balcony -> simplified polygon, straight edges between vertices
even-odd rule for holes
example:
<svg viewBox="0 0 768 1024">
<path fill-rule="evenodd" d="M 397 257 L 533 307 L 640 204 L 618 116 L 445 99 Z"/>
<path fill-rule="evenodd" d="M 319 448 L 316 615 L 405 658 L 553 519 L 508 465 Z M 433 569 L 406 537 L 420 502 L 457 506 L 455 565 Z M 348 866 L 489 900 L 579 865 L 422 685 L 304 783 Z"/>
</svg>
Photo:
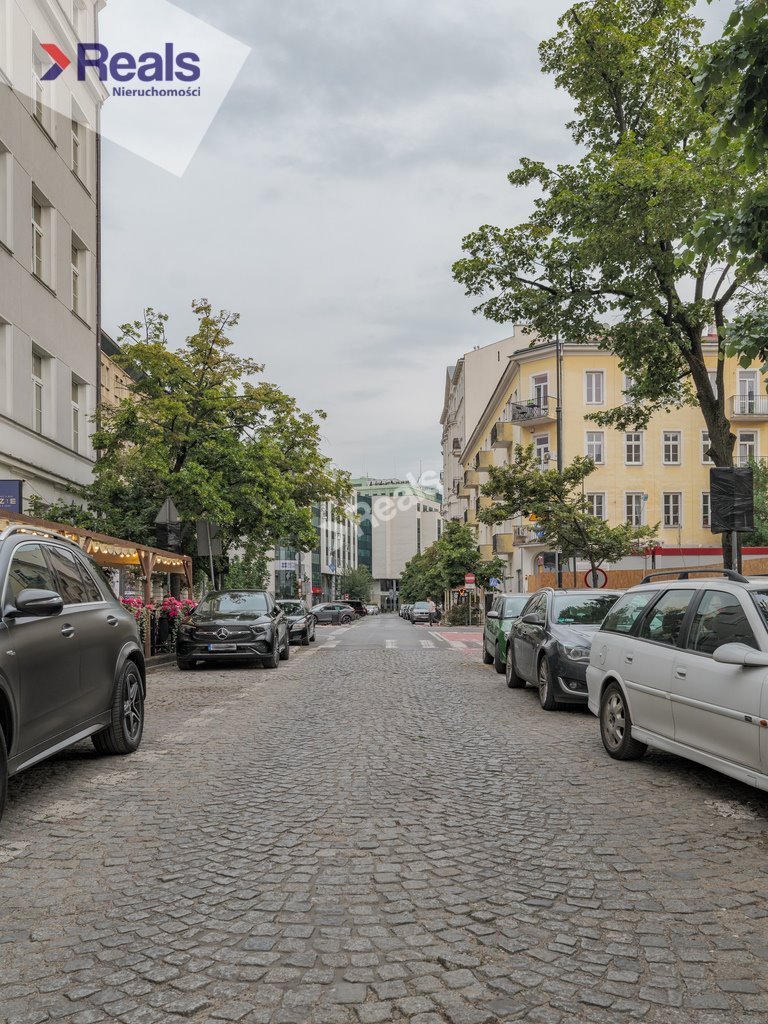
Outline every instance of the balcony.
<svg viewBox="0 0 768 1024">
<path fill-rule="evenodd" d="M 483 473 L 487 473 L 489 468 L 495 466 L 493 452 L 489 450 L 487 451 L 482 451 L 477 453 L 474 463 L 474 467 L 477 472 Z"/>
<path fill-rule="evenodd" d="M 555 421 L 556 415 L 554 403 L 547 400 L 542 401 L 533 399 L 527 402 L 510 403 L 507 407 L 509 414 L 510 421 L 514 423 L 542 423 Z"/>
<path fill-rule="evenodd" d="M 464 511 L 463 518 L 464 524 L 473 527 L 478 525 L 476 509 L 470 508 Z"/>
<path fill-rule="evenodd" d="M 514 444 L 515 440 L 514 435 L 514 423 L 507 421 L 499 421 L 492 427 L 491 434 L 491 446 L 494 448 L 508 447 Z"/>
<path fill-rule="evenodd" d="M 515 547 L 513 534 L 509 533 L 501 533 L 493 535 L 492 542 L 492 550 L 494 555 L 509 554 L 513 553 Z"/>
<path fill-rule="evenodd" d="M 734 419 L 744 419 L 759 420 L 768 419 L 768 395 L 761 395 L 748 393 L 731 397 L 731 414 Z"/>
<path fill-rule="evenodd" d="M 475 469 L 467 469 L 464 474 L 463 482 L 466 489 L 477 489 L 480 487 L 481 483 L 479 475 Z"/>
<path fill-rule="evenodd" d="M 494 549 L 493 544 L 481 544 L 479 547 L 479 552 L 481 560 L 486 561 L 490 561 L 494 556 Z"/>
</svg>

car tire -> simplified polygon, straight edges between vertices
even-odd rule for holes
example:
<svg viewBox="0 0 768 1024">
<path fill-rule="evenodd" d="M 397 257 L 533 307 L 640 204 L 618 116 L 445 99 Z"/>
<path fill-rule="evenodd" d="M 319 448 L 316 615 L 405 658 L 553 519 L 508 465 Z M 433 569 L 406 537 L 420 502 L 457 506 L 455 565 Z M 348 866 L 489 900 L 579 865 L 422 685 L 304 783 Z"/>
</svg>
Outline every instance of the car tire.
<svg viewBox="0 0 768 1024">
<path fill-rule="evenodd" d="M 342 625 L 347 625 L 351 624 L 352 620 L 351 618 L 347 616 L 348 617 L 343 617 L 340 621 L 341 626 Z"/>
<path fill-rule="evenodd" d="M 288 661 L 290 657 L 290 644 L 289 637 L 286 637 L 285 648 L 280 652 L 279 656 L 280 660 L 284 661 Z"/>
<path fill-rule="evenodd" d="M 495 669 L 498 674 L 505 674 L 505 663 L 501 661 L 500 654 L 500 648 L 497 641 L 494 648 L 493 664 Z"/>
<path fill-rule="evenodd" d="M 176 663 L 178 670 L 183 671 L 189 671 L 194 669 L 196 664 L 194 660 L 177 659 Z"/>
<path fill-rule="evenodd" d="M 310 642 L 314 643 L 316 640 L 316 624 L 312 626 L 311 634 L 309 638 Z"/>
<path fill-rule="evenodd" d="M 606 686 L 601 697 L 600 708 L 600 731 L 603 744 L 608 754 L 613 758 L 619 760 L 632 760 L 643 756 L 648 745 L 631 737 L 631 718 L 625 696 L 618 683 L 612 682 Z"/>
<path fill-rule="evenodd" d="M 538 669 L 537 676 L 539 699 L 542 709 L 549 711 L 557 710 L 557 703 L 554 693 L 554 686 L 548 660 L 545 656 L 540 659 Z"/>
<path fill-rule="evenodd" d="M 308 624 L 307 627 L 301 639 L 301 646 L 309 646 L 310 640 L 310 628 Z"/>
<path fill-rule="evenodd" d="M 97 753 L 105 755 L 127 755 L 138 749 L 143 734 L 144 720 L 144 698 L 143 683 L 139 667 L 132 661 L 128 661 L 123 667 L 114 690 L 111 711 L 111 721 L 108 727 L 92 736 L 92 741 Z"/>
<path fill-rule="evenodd" d="M 488 665 L 493 664 L 493 657 L 488 651 L 487 646 L 485 640 L 483 640 L 483 664 Z"/>
<path fill-rule="evenodd" d="M 8 786 L 8 767 L 7 752 L 4 734 L 0 728 L 0 820 L 2 818 L 7 798 Z"/>
<path fill-rule="evenodd" d="M 262 664 L 265 669 L 273 670 L 278 668 L 280 662 L 279 643 L 276 638 L 273 648 L 270 655 L 262 659 Z"/>
<path fill-rule="evenodd" d="M 506 683 L 509 688 L 525 688 L 527 684 L 526 680 L 522 677 L 518 675 L 514 662 L 510 645 L 508 642 L 507 649 L 507 656 L 505 669 Z"/>
</svg>

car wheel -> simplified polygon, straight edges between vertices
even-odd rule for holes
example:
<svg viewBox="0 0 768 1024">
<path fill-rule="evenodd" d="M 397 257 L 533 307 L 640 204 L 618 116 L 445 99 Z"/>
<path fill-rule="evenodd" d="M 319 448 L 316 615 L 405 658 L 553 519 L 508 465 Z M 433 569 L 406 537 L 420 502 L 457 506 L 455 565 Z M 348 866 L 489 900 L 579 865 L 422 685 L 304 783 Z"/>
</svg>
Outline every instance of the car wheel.
<svg viewBox="0 0 768 1024">
<path fill-rule="evenodd" d="M 8 773 L 7 752 L 4 734 L 0 728 L 0 820 L 2 817 L 7 797 L 8 783 Z"/>
<path fill-rule="evenodd" d="M 495 670 L 499 674 L 505 674 L 505 663 L 501 661 L 499 642 L 496 642 L 494 650 L 493 662 Z"/>
<path fill-rule="evenodd" d="M 556 709 L 557 705 L 554 694 L 554 686 L 552 680 L 550 668 L 546 655 L 540 659 L 538 671 L 538 680 L 539 698 L 541 706 L 544 710 L 552 711 Z"/>
<path fill-rule="evenodd" d="M 263 667 L 267 669 L 278 669 L 280 660 L 279 643 L 276 637 L 271 654 L 262 660 Z"/>
<path fill-rule="evenodd" d="M 505 669 L 506 683 L 509 688 L 523 688 L 527 685 L 525 679 L 518 675 L 514 662 L 511 646 L 508 642 L 507 647 L 507 656 Z"/>
<path fill-rule="evenodd" d="M 302 646 L 309 646 L 310 640 L 310 627 L 311 626 L 307 625 L 305 632 L 302 637 L 301 642 Z"/>
<path fill-rule="evenodd" d="M 631 719 L 626 699 L 619 685 L 615 682 L 610 682 L 601 696 L 600 715 L 600 729 L 603 745 L 610 756 L 619 760 L 629 760 L 639 758 L 646 752 L 647 745 L 631 737 Z"/>
<path fill-rule="evenodd" d="M 348 617 L 343 617 L 340 621 L 342 625 L 349 625 L 352 621 L 351 617 L 346 616 Z"/>
<path fill-rule="evenodd" d="M 290 657 L 290 643 L 288 635 L 286 638 L 285 645 L 283 651 L 279 655 L 280 660 L 284 661 L 288 661 Z"/>
<path fill-rule="evenodd" d="M 142 678 L 138 666 L 129 660 L 124 666 L 114 690 L 111 712 L 111 721 L 109 726 L 92 737 L 93 744 L 98 753 L 112 755 L 125 755 L 133 752 L 139 747 L 143 733 L 144 721 L 144 699 Z"/>
<path fill-rule="evenodd" d="M 313 624 L 311 629 L 310 642 L 315 642 L 316 638 L 316 624 Z"/>
<path fill-rule="evenodd" d="M 484 638 L 483 643 L 483 651 L 482 656 L 483 664 L 488 665 L 492 664 L 493 660 L 493 657 L 488 651 L 486 643 Z"/>
<path fill-rule="evenodd" d="M 181 671 L 188 671 L 194 669 L 196 664 L 193 660 L 189 660 L 177 659 L 177 668 Z"/>
</svg>

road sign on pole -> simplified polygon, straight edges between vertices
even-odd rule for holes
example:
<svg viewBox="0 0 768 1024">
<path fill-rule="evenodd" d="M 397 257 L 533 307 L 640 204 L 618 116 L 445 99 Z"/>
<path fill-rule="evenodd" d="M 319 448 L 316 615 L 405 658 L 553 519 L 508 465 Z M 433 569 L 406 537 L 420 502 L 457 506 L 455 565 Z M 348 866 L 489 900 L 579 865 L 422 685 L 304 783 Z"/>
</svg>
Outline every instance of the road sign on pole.
<svg viewBox="0 0 768 1024">
<path fill-rule="evenodd" d="M 597 568 L 594 572 L 594 580 L 592 570 L 589 570 L 584 576 L 585 584 L 588 588 L 594 588 L 601 589 L 607 586 L 608 579 L 607 574 L 602 568 Z"/>
<path fill-rule="evenodd" d="M 474 573 L 467 573 L 465 576 L 465 589 L 468 591 L 474 591 L 476 584 L 476 577 Z"/>
</svg>

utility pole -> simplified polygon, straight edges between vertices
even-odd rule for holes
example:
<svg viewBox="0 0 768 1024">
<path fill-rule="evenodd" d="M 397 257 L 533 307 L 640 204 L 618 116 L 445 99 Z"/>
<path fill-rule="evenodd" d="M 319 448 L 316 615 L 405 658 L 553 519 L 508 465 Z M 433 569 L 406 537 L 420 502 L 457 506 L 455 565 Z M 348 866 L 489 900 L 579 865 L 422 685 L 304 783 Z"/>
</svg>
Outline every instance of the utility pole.
<svg viewBox="0 0 768 1024">
<path fill-rule="evenodd" d="M 561 475 L 563 471 L 563 439 L 562 435 L 563 417 L 562 399 L 563 383 L 563 347 L 558 330 L 556 337 L 556 428 L 556 442 L 557 470 Z M 557 562 L 557 587 L 562 590 L 563 584 L 563 575 L 562 556 L 559 551 L 556 556 Z"/>
</svg>

